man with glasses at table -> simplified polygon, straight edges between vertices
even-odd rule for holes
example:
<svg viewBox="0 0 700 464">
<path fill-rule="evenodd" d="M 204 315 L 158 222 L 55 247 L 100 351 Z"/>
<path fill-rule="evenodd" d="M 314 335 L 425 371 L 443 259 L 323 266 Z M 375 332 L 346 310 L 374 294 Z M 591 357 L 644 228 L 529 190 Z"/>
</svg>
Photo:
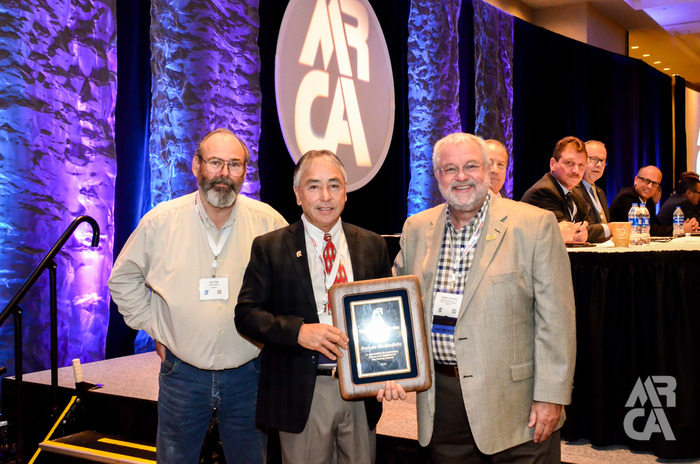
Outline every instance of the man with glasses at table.
<svg viewBox="0 0 700 464">
<path fill-rule="evenodd" d="M 259 347 L 239 335 L 234 324 L 234 309 L 254 237 L 287 225 L 283 217 L 268 205 L 239 195 L 250 157 L 248 150 L 240 139 L 229 130 L 217 129 L 206 135 L 197 148 L 191 165 L 199 187 L 198 191 L 160 204 L 144 216 L 117 258 L 109 283 L 112 297 L 130 327 L 147 332 L 156 342 L 156 350 L 162 361 L 159 379 L 157 447 L 156 455 L 159 463 L 198 463 L 205 435 L 216 409 L 220 436 L 226 458 L 228 462 L 266 463 L 266 437 L 254 424 L 259 367 Z"/>
<path fill-rule="evenodd" d="M 588 215 L 586 219 L 589 223 L 600 224 L 603 230 L 605 238 L 610 238 L 611 232 L 607 224 L 609 221 L 610 215 L 608 207 L 607 198 L 604 191 L 594 183 L 603 176 L 607 163 L 607 151 L 605 146 L 602 142 L 594 140 L 585 142 L 588 158 L 586 168 L 581 183 L 574 189 L 581 194 L 581 195 L 588 205 Z"/>
<path fill-rule="evenodd" d="M 612 222 L 624 222 L 628 221 L 628 213 L 633 203 L 644 204 L 649 212 L 650 216 L 650 232 L 651 236 L 670 236 L 672 233 L 672 226 L 662 225 L 656 216 L 656 211 L 655 204 L 652 198 L 659 188 L 662 177 L 662 172 L 655 166 L 649 165 L 641 168 L 635 178 L 633 186 L 621 189 L 611 203 L 609 209 Z"/>
</svg>

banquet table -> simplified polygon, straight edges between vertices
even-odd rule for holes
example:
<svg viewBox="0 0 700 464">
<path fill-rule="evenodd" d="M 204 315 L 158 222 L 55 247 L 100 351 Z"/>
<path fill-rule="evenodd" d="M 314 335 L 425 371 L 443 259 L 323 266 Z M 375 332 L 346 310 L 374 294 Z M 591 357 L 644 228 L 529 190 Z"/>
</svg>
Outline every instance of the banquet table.
<svg viewBox="0 0 700 464">
<path fill-rule="evenodd" d="M 567 420 L 561 435 L 566 440 L 589 439 L 593 445 L 604 446 L 622 443 L 634 450 L 649 451 L 664 459 L 700 458 L 700 312 L 697 301 L 700 254 L 700 237 L 682 237 L 664 242 L 626 248 L 614 248 L 610 242 L 593 247 L 569 249 L 577 312 L 577 356 L 572 403 L 567 409 Z"/>
</svg>

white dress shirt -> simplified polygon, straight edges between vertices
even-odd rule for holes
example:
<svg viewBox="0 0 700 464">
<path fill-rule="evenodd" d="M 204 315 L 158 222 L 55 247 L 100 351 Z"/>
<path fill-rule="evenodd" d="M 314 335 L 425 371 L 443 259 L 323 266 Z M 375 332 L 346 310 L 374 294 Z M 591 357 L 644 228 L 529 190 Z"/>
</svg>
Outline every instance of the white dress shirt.
<svg viewBox="0 0 700 464">
<path fill-rule="evenodd" d="M 326 310 L 328 302 L 328 290 L 333 283 L 335 276 L 327 276 L 324 271 L 323 256 L 323 250 L 326 244 L 323 237 L 326 233 L 309 222 L 302 213 L 302 221 L 304 225 L 307 256 L 319 321 L 321 323 L 332 325 L 332 315 Z M 336 249 L 336 260 L 340 259 L 346 271 L 348 282 L 354 281 L 349 251 L 341 220 L 339 219 L 330 231 L 331 240 Z"/>
</svg>

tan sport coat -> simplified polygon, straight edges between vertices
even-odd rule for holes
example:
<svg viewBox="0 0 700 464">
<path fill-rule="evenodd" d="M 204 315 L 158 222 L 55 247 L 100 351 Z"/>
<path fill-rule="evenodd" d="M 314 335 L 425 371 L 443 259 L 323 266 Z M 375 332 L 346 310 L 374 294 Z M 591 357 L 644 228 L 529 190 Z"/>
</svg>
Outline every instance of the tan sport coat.
<svg viewBox="0 0 700 464">
<path fill-rule="evenodd" d="M 539 401 L 565 405 L 570 404 L 575 362 L 575 321 L 574 300 L 569 259 L 554 215 L 537 207 L 500 198 L 492 198 L 468 278 L 455 331 L 455 342 L 462 394 L 475 442 L 482 453 L 493 454 L 533 439 L 534 429 L 527 427 L 532 402 Z M 401 249 L 394 263 L 394 275 L 416 275 L 420 282 L 426 331 L 431 340 L 433 289 L 446 218 L 444 204 L 410 217 L 405 223 L 400 241 Z M 433 429 L 435 404 L 434 372 L 433 387 L 417 396 L 419 443 L 425 447 L 430 443 Z M 563 412 L 557 428 L 564 424 Z M 432 360 L 432 342 L 428 344 Z"/>
</svg>

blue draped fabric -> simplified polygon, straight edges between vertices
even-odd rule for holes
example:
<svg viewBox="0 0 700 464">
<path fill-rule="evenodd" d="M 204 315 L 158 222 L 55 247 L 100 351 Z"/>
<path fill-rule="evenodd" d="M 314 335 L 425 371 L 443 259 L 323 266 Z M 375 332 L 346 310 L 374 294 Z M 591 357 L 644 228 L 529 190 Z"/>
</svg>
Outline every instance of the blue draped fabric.
<svg viewBox="0 0 700 464">
<path fill-rule="evenodd" d="M 486 139 L 496 139 L 505 145 L 509 154 L 513 154 L 513 75 L 512 71 L 513 61 L 513 16 L 481 0 L 472 0 L 474 11 L 474 38 L 475 82 L 474 88 L 476 113 L 474 133 Z M 504 188 L 507 197 L 512 197 L 513 183 L 512 176 L 514 163 L 511 155 Z"/>
<path fill-rule="evenodd" d="M 433 174 L 432 155 L 432 146 L 441 138 L 451 133 L 461 130 L 459 106 L 459 48 L 458 25 L 461 0 L 412 0 L 409 22 L 408 53 L 408 80 L 410 179 L 407 203 L 409 216 L 443 202 Z"/>
<path fill-rule="evenodd" d="M 172 2 L 167 0 L 153 0 L 151 10 L 152 91 L 149 150 L 150 154 L 152 205 L 192 192 L 197 188 L 191 169 L 191 161 L 198 142 L 209 131 L 218 127 L 228 128 L 241 137 L 252 153 L 242 194 L 259 199 L 258 146 L 260 135 L 260 107 L 261 99 L 259 79 L 260 63 L 257 43 L 259 22 L 258 13 L 258 0 L 245 0 L 230 2 L 197 0 Z"/>
<path fill-rule="evenodd" d="M 114 185 L 116 168 L 114 141 L 114 112 L 116 92 L 116 32 L 114 0 L 10 0 L 0 3 L 0 180 L 0 307 L 4 307 L 72 221 L 80 215 L 89 215 L 96 219 L 101 229 L 99 248 L 90 248 L 91 229 L 87 224 L 81 226 L 56 258 L 57 272 L 59 342 L 59 365 L 68 365 L 74 357 L 86 362 L 103 359 L 109 309 L 107 282 L 112 262 Z M 24 331 L 23 370 L 27 372 L 49 368 L 49 278 L 44 275 L 22 301 Z M 0 364 L 15 372 L 14 360 L 13 327 L 10 319 L 0 327 Z"/>
</svg>

